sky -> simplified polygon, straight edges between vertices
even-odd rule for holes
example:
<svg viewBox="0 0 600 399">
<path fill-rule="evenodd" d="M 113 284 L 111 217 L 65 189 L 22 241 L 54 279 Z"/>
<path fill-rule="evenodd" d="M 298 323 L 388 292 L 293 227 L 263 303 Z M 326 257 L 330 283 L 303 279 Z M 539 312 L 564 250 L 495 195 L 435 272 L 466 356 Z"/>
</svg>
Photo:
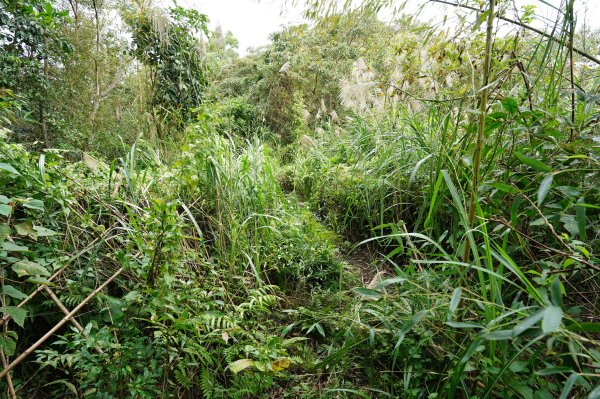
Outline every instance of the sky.
<svg viewBox="0 0 600 399">
<path fill-rule="evenodd" d="M 288 7 L 282 11 L 283 0 L 178 0 L 179 5 L 197 9 L 201 12 L 207 14 L 212 28 L 220 25 L 224 32 L 231 31 L 239 42 L 238 50 L 242 55 L 246 54 L 248 47 L 259 47 L 269 43 L 269 35 L 279 30 L 285 25 L 298 23 L 302 21 L 300 7 Z"/>
<path fill-rule="evenodd" d="M 291 6 L 282 0 L 178 0 L 178 4 L 190 8 L 194 8 L 208 15 L 213 29 L 220 24 L 224 32 L 231 31 L 239 42 L 238 50 L 241 55 L 245 55 L 249 47 L 259 47 L 269 43 L 269 35 L 281 29 L 283 26 L 302 22 L 301 12 L 302 6 Z M 600 0 L 575 0 L 578 17 L 578 27 L 582 27 L 585 15 L 586 24 L 595 28 L 600 28 Z M 430 3 L 426 0 L 409 0 L 405 13 L 417 10 L 420 5 L 426 4 L 421 13 L 421 20 L 435 19 L 446 14 L 451 15 L 454 11 L 453 7 L 444 6 L 440 12 L 441 5 Z M 555 19 L 555 11 L 538 0 L 513 0 L 518 8 L 526 4 L 536 4 L 536 13 L 546 18 Z M 562 0 L 544 0 L 549 4 L 559 5 Z M 587 6 L 587 16 L 582 12 Z M 539 23 L 536 27 L 544 27 Z"/>
</svg>

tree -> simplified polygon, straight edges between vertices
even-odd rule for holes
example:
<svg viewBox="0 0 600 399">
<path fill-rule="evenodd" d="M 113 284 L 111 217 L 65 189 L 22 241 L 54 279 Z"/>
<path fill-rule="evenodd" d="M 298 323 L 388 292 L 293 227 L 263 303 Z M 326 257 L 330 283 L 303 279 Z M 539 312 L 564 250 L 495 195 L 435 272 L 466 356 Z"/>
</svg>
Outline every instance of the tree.
<svg viewBox="0 0 600 399">
<path fill-rule="evenodd" d="M 22 103 L 21 107 L 25 114 L 34 117 L 22 119 L 20 129 L 22 133 L 34 133 L 34 137 L 42 139 L 47 148 L 51 140 L 46 116 L 48 112 L 46 98 L 51 90 L 53 79 L 48 70 L 54 65 L 61 64 L 64 57 L 70 53 L 72 48 L 70 44 L 61 34 L 60 27 L 68 18 L 68 12 L 56 9 L 51 2 L 40 0 L 24 1 L 14 0 L 0 0 L 0 88 L 10 90 L 17 94 L 21 95 Z M 39 135 L 35 135 L 35 130 L 39 131 Z"/>
<path fill-rule="evenodd" d="M 191 119 L 193 109 L 202 103 L 205 87 L 207 83 L 204 59 L 201 50 L 201 42 L 197 35 L 201 32 L 208 35 L 208 17 L 195 10 L 189 10 L 178 6 L 169 9 L 166 13 L 158 8 L 143 9 L 128 21 L 133 31 L 133 42 L 132 53 L 138 61 L 149 68 L 151 87 L 151 106 L 159 138 L 164 138 L 163 125 L 179 127 Z"/>
</svg>

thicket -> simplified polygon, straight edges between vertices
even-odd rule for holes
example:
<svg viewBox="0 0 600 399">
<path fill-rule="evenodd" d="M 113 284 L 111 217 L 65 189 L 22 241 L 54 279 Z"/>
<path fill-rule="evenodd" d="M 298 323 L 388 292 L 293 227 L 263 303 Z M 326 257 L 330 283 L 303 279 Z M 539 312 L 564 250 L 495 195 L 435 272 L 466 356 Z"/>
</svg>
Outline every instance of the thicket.
<svg viewBox="0 0 600 399">
<path fill-rule="evenodd" d="M 1 307 L 0 360 L 12 369 L 0 383 L 3 396 L 35 398 L 536 398 L 600 398 L 600 235 L 599 59 L 594 54 L 599 32 L 575 29 L 574 1 L 557 6 L 557 20 L 542 33 L 528 26 L 537 18 L 534 7 L 526 7 L 513 19 L 508 1 L 457 4 L 458 23 L 450 30 L 391 10 L 392 22 L 381 22 L 376 13 L 399 5 L 392 1 L 368 2 L 352 10 L 323 1 L 312 4 L 307 14 L 310 22 L 272 34 L 272 43 L 239 59 L 232 34 L 208 30 L 208 17 L 193 9 L 155 7 L 151 2 L 0 0 L 0 292 Z M 65 324 L 23 361 L 12 362 L 64 318 L 56 300 L 68 309 L 81 308 L 74 318 L 81 327 Z M 80 306 L 102 283 L 112 282 Z"/>
</svg>

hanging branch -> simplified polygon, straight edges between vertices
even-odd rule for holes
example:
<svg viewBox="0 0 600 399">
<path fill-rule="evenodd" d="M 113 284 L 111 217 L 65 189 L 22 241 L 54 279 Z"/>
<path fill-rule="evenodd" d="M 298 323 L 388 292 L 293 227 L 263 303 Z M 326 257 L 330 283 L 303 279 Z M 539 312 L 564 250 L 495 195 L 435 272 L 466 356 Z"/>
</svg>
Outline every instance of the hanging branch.
<svg viewBox="0 0 600 399">
<path fill-rule="evenodd" d="M 484 137 L 485 123 L 489 92 L 489 80 L 492 51 L 493 34 L 495 6 L 495 0 L 489 0 L 489 5 L 487 23 L 485 51 L 483 70 L 483 78 L 481 84 L 481 92 L 475 152 L 474 153 L 473 168 L 472 187 L 469 207 L 468 222 L 469 226 L 473 226 L 475 215 L 475 199 L 479 185 L 481 157 Z M 463 257 L 463 262 L 468 262 L 470 255 L 470 244 L 466 239 Z"/>
<path fill-rule="evenodd" d="M 512 19 L 499 15 L 498 14 L 497 18 L 504 21 L 518 26 L 530 31 L 534 32 L 555 42 L 560 44 L 564 44 L 560 39 L 555 37 L 551 34 L 549 34 L 541 30 L 526 24 L 520 21 Z M 434 2 L 449 5 L 456 7 L 463 8 L 482 13 L 485 11 L 478 8 L 462 4 L 459 4 L 448 1 L 442 0 L 429 0 L 430 2 Z M 574 47 L 572 51 L 591 61 L 599 65 L 600 65 L 600 59 L 584 51 Z"/>
</svg>

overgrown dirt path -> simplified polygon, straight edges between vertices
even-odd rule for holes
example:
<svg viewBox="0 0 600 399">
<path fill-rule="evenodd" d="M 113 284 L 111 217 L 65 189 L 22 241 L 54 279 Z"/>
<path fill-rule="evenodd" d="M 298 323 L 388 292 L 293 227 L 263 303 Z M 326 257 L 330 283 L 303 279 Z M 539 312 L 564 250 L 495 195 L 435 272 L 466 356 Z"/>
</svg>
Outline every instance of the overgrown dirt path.
<svg viewBox="0 0 600 399">
<path fill-rule="evenodd" d="M 313 216 L 314 220 L 318 223 L 325 229 L 334 233 L 337 239 L 335 243 L 337 247 L 339 260 L 347 266 L 349 272 L 358 277 L 361 286 L 366 287 L 372 287 L 379 281 L 383 280 L 388 273 L 377 266 L 381 263 L 381 254 L 377 254 L 366 244 L 360 245 L 360 242 L 344 242 L 344 238 L 334 231 L 319 217 L 310 208 L 306 202 L 296 197 L 298 206 Z M 288 193 L 288 198 L 292 196 Z"/>
</svg>

